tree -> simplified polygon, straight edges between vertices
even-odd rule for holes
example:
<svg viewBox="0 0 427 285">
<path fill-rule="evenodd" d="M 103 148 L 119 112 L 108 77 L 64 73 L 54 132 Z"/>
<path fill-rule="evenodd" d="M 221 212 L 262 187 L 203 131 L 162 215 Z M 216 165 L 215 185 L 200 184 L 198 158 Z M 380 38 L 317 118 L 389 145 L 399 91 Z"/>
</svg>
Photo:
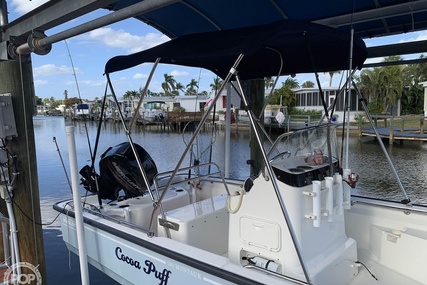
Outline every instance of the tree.
<svg viewBox="0 0 427 285">
<path fill-rule="evenodd" d="M 394 65 L 390 66 L 376 67 L 372 69 L 367 69 L 362 71 L 358 80 L 358 86 L 365 99 L 369 102 L 368 107 L 371 112 L 379 113 L 383 113 L 387 111 L 389 107 L 395 106 L 397 100 L 401 98 L 404 86 L 406 85 L 405 78 L 404 65 Z M 401 60 L 403 59 L 399 56 L 393 56 L 385 58 L 384 62 L 393 62 Z"/>
<path fill-rule="evenodd" d="M 303 88 L 314 88 L 314 83 L 311 81 L 308 80 L 304 82 L 301 86 Z"/>
<path fill-rule="evenodd" d="M 383 71 L 380 67 L 376 67 L 372 69 L 366 69 L 362 70 L 361 74 L 357 79 L 357 84 L 360 91 L 363 96 L 367 101 L 370 112 L 378 113 L 382 113 L 385 111 L 383 107 L 381 95 L 381 87 L 383 80 Z"/>
<path fill-rule="evenodd" d="M 173 91 L 176 89 L 176 81 L 173 77 L 173 75 L 169 75 L 166 73 L 165 72 L 164 77 L 165 81 L 161 84 L 161 86 L 164 91 L 164 95 L 167 96 L 171 96 Z"/>
<path fill-rule="evenodd" d="M 211 90 L 214 91 L 218 91 L 222 85 L 223 84 L 223 80 L 221 78 L 217 77 L 213 78 L 213 83 L 210 84 Z"/>
<path fill-rule="evenodd" d="M 185 86 L 182 83 L 178 82 L 177 82 L 175 86 L 175 90 L 174 90 L 170 93 L 174 96 L 179 96 L 179 94 L 180 96 L 179 91 L 184 91 Z"/>
<path fill-rule="evenodd" d="M 265 88 L 268 89 L 273 87 L 275 80 L 275 78 L 270 76 L 268 77 L 266 77 L 264 78 L 265 82 Z"/>
<path fill-rule="evenodd" d="M 340 71 L 332 71 L 328 72 L 330 77 L 329 86 L 330 87 L 332 86 L 333 78 L 334 74 L 340 74 Z"/>
<path fill-rule="evenodd" d="M 42 98 L 41 98 L 37 96 L 36 97 L 36 105 L 39 106 L 43 105 L 43 101 Z"/>
<path fill-rule="evenodd" d="M 196 88 L 198 88 L 198 83 L 195 79 L 191 79 L 190 83 L 186 85 L 187 90 L 186 91 L 186 95 L 197 95 L 197 91 Z"/>
<path fill-rule="evenodd" d="M 299 84 L 296 79 L 291 77 L 287 77 L 287 79 L 282 84 L 282 88 L 283 86 L 284 85 L 290 88 L 291 89 L 299 88 L 300 87 Z"/>
<path fill-rule="evenodd" d="M 140 98 L 140 93 L 138 91 L 134 90 L 130 91 L 126 91 L 124 95 L 123 94 L 123 99 L 127 99 L 131 100 L 135 98 Z"/>
<path fill-rule="evenodd" d="M 64 96 L 64 100 L 67 100 L 68 98 L 68 91 L 66 90 L 65 89 L 63 94 Z"/>
<path fill-rule="evenodd" d="M 282 106 L 287 106 L 290 108 L 294 106 L 295 106 L 296 100 L 296 99 L 292 90 L 292 89 L 296 88 L 300 87 L 299 86 L 298 82 L 294 79 L 289 77 L 284 81 L 286 82 L 282 82 L 282 87 L 274 91 L 270 99 L 270 104 L 275 104 L 277 105 L 281 103 Z"/>
<path fill-rule="evenodd" d="M 69 99 L 65 100 L 65 106 L 66 108 L 70 108 L 76 104 L 80 103 L 80 99 L 77 98 L 77 97 L 73 97 L 71 98 L 67 98 Z"/>
</svg>

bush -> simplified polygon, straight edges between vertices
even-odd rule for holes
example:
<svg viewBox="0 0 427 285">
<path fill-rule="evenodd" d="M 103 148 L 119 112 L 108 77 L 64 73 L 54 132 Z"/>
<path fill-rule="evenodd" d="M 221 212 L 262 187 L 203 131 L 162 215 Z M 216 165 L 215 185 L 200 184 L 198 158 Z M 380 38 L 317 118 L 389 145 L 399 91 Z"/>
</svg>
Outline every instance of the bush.
<svg viewBox="0 0 427 285">
<path fill-rule="evenodd" d="M 320 110 L 302 110 L 294 108 L 290 108 L 289 110 L 288 108 L 288 114 L 291 115 L 322 115 L 322 111 Z"/>
</svg>

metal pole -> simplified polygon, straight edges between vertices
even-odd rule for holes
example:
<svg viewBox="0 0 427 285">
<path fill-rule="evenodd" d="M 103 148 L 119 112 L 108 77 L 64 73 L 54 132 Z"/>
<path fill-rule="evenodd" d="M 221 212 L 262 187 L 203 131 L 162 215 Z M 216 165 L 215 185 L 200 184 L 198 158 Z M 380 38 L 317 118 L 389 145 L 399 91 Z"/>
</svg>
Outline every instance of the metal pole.
<svg viewBox="0 0 427 285">
<path fill-rule="evenodd" d="M 130 121 L 129 129 L 131 129 L 133 125 L 134 125 L 136 120 L 141 106 L 145 96 L 148 90 L 149 85 L 151 81 L 157 66 L 160 61 L 161 58 L 157 58 L 154 64 L 147 80 L 144 88 L 142 94 L 140 94 L 140 99 L 138 103 L 137 107 L 134 112 L 134 115 L 131 122 Z"/>
<path fill-rule="evenodd" d="M 395 167 L 390 157 L 390 156 L 385 147 L 381 137 L 379 133 L 375 124 L 374 123 L 361 94 L 357 86 L 353 80 L 352 82 L 353 86 L 359 98 L 360 102 L 371 125 L 373 129 L 376 136 L 378 142 L 390 166 L 399 186 L 405 199 L 401 201 L 403 203 L 409 206 L 411 206 L 411 202 L 403 185 Z"/>
<path fill-rule="evenodd" d="M 283 214 L 296 252 L 299 259 L 302 270 L 308 284 L 313 284 L 311 280 L 307 265 L 304 259 L 301 248 L 297 239 L 292 223 L 281 194 L 280 195 L 279 187 L 277 183 L 276 179 L 270 179 Z M 274 177 L 274 173 L 265 151 L 262 146 L 263 144 L 254 116 L 253 112 L 250 110 L 248 110 L 248 115 L 255 134 L 256 139 L 260 147 L 262 156 L 265 163 L 265 167 L 268 173 L 268 177 Z M 236 80 L 238 84 L 241 95 L 242 93 L 242 98 L 246 107 L 250 106 L 243 91 L 239 77 L 236 74 Z"/>
<path fill-rule="evenodd" d="M 231 177 L 230 176 L 230 150 L 231 140 L 230 136 L 231 128 L 231 85 L 229 82 L 226 87 L 227 92 L 226 107 L 226 127 L 225 148 L 225 155 L 224 176 L 227 178 Z"/>
<path fill-rule="evenodd" d="M 8 24 L 8 16 L 7 5 L 5 0 L 0 0 L 0 27 L 2 27 L 7 24 Z"/>
<path fill-rule="evenodd" d="M 39 48 L 43 50 L 46 47 L 54 43 L 88 32 L 98 28 L 130 18 L 134 16 L 152 11 L 172 4 L 179 1 L 177 0 L 144 0 L 132 5 L 107 15 L 101 17 L 89 22 L 79 25 L 75 27 L 58 33 L 48 37 L 35 39 L 33 44 L 35 48 Z M 16 48 L 16 53 L 22 55 L 30 54 L 31 50 L 29 44 L 25 43 Z"/>
<path fill-rule="evenodd" d="M 79 258 L 81 274 L 81 285 L 89 285 L 89 276 L 88 267 L 86 246 L 84 234 L 84 228 L 81 197 L 79 186 L 79 176 L 78 172 L 76 151 L 74 131 L 74 126 L 66 126 L 66 133 L 69 152 L 69 156 L 73 194 L 73 202 L 74 206 L 76 227 Z"/>
</svg>

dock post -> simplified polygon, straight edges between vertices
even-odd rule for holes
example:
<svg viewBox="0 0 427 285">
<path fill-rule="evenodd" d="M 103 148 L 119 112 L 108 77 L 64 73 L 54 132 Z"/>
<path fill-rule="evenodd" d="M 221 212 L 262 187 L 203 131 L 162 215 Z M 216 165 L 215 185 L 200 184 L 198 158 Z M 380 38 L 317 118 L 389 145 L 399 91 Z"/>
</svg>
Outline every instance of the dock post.
<svg viewBox="0 0 427 285">
<path fill-rule="evenodd" d="M 12 154 L 16 155 L 17 170 L 19 173 L 16 177 L 13 192 L 13 203 L 20 206 L 22 211 L 14 207 L 14 211 L 18 233 L 18 239 L 21 262 L 26 262 L 38 267 L 42 280 L 42 284 L 46 284 L 45 257 L 44 258 L 43 235 L 41 221 L 40 201 L 38 183 L 35 141 L 34 134 L 33 117 L 35 110 L 35 95 L 32 76 L 32 67 L 31 62 L 3 61 L 0 64 L 0 94 L 10 93 L 12 102 L 17 133 L 17 137 L 6 140 L 6 146 Z M 28 273 L 27 268 L 23 268 L 23 274 Z M 30 219 L 23 214 L 23 212 L 30 217 Z M 2 204 L 1 210 L 5 209 Z"/>
<path fill-rule="evenodd" d="M 389 144 L 392 145 L 393 143 L 394 138 L 393 127 L 393 116 L 390 117 L 389 132 Z"/>
<path fill-rule="evenodd" d="M 424 134 L 424 116 L 421 116 L 420 121 L 420 134 Z"/>
</svg>

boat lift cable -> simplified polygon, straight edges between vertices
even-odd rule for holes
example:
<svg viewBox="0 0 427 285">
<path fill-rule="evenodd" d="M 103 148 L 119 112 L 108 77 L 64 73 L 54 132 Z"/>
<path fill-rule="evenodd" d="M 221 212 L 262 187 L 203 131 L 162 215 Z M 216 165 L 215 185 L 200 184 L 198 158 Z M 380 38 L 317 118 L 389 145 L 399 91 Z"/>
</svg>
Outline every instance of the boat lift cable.
<svg viewBox="0 0 427 285">
<path fill-rule="evenodd" d="M 404 197 L 404 199 L 400 202 L 407 205 L 408 206 L 412 206 L 411 200 L 410 200 L 398 174 L 396 169 L 391 159 L 389 154 L 386 149 L 377 129 L 369 112 L 366 105 L 365 100 L 362 96 L 357 86 L 353 80 L 352 84 L 359 98 L 359 100 L 372 127 L 376 136 L 378 142 L 390 166 L 399 186 Z"/>
</svg>

